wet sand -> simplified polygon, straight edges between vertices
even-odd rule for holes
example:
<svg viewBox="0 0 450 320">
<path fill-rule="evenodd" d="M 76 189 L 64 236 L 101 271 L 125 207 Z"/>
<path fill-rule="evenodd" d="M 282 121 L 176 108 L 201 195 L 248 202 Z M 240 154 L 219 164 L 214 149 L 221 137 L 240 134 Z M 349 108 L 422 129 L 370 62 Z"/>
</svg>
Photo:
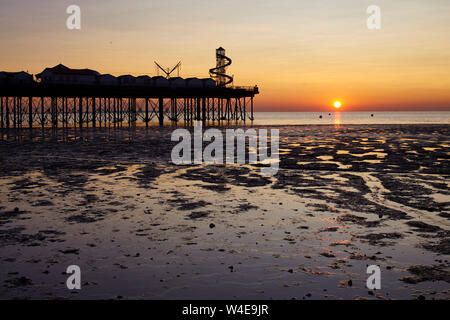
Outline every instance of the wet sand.
<svg viewBox="0 0 450 320">
<path fill-rule="evenodd" d="M 138 128 L 130 130 L 100 130 L 68 131 L 42 143 L 41 138 L 0 141 L 0 299 L 142 299 L 450 299 L 450 293 L 450 131 L 448 125 L 343 125 L 336 126 L 284 126 L 280 128 L 280 169 L 274 177 L 261 176 L 259 166 L 241 165 L 214 166 L 210 165 L 177 166 L 170 163 L 172 128 Z M 80 266 L 82 273 L 82 290 L 69 291 L 66 287 L 66 267 L 74 264 Z M 367 265 L 381 266 L 381 290 L 367 290 Z"/>
</svg>

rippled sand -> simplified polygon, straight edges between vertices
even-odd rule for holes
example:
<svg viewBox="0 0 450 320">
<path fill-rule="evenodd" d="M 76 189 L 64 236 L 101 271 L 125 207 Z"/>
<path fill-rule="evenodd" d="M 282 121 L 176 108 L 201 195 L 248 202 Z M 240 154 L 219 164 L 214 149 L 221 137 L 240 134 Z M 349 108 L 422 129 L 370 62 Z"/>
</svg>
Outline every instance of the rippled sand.
<svg viewBox="0 0 450 320">
<path fill-rule="evenodd" d="M 67 132 L 42 142 L 37 131 L 32 142 L 26 135 L 19 140 L 0 141 L 0 298 L 61 298 L 238 299 L 349 299 L 450 298 L 450 194 L 449 190 L 450 134 L 447 125 L 356 125 L 352 126 L 280 126 L 280 170 L 275 177 L 261 176 L 259 167 L 246 165 L 208 166 L 176 166 L 170 163 L 171 128 Z M 82 271 L 82 291 L 70 291 L 65 287 L 67 265 L 78 264 Z M 366 267 L 373 264 L 381 266 L 382 290 L 366 289 Z"/>
</svg>

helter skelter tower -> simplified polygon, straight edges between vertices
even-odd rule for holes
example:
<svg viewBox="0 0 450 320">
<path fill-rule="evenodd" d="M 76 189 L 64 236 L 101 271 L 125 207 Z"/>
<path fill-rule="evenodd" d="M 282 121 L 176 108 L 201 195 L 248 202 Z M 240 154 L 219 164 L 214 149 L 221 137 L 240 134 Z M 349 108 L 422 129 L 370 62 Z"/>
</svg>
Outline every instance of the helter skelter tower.
<svg viewBox="0 0 450 320">
<path fill-rule="evenodd" d="M 226 74 L 226 69 L 232 62 L 232 60 L 225 55 L 225 49 L 221 47 L 217 49 L 216 50 L 216 67 L 209 70 L 210 74 L 210 76 L 216 80 L 216 83 L 218 87 L 224 87 L 228 85 L 229 84 L 233 83 L 233 77 Z"/>
</svg>

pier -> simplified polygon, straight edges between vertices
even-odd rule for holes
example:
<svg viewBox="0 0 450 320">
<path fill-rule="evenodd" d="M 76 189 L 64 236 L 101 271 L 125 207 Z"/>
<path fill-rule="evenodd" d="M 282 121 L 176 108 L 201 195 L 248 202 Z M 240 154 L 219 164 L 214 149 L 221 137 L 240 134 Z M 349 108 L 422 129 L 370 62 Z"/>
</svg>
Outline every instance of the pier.
<svg viewBox="0 0 450 320">
<path fill-rule="evenodd" d="M 159 64 L 154 62 L 167 76 L 156 76 L 152 78 L 146 75 L 136 77 L 129 75 L 115 77 L 109 74 L 102 74 L 92 69 L 71 69 L 61 64 L 54 67 L 45 69 L 35 77 L 25 72 L 0 72 L 0 130 L 4 130 L 29 128 L 72 128 L 133 127 L 142 122 L 147 127 L 153 123 L 162 126 L 166 123 L 188 125 L 200 120 L 203 124 L 220 125 L 224 122 L 253 120 L 254 97 L 259 93 L 258 87 L 239 87 L 233 85 L 234 78 L 225 73 L 232 60 L 225 55 L 225 50 L 221 47 L 216 50 L 216 67 L 209 69 L 210 78 L 201 79 L 197 78 L 183 79 L 179 77 L 171 77 L 171 73 L 179 69 L 181 61 L 171 70 L 165 70 Z"/>
<path fill-rule="evenodd" d="M 138 121 L 148 127 L 153 122 L 161 126 L 167 121 L 174 124 L 183 123 L 188 124 L 195 121 L 220 125 L 223 121 L 242 121 L 253 120 L 253 98 L 259 92 L 257 87 L 224 87 L 202 88 L 166 88 L 135 86 L 51 85 L 36 83 L 29 84 L 0 84 L 0 126 L 2 130 L 39 127 L 65 128 L 72 127 L 112 127 L 135 126 Z"/>
</svg>

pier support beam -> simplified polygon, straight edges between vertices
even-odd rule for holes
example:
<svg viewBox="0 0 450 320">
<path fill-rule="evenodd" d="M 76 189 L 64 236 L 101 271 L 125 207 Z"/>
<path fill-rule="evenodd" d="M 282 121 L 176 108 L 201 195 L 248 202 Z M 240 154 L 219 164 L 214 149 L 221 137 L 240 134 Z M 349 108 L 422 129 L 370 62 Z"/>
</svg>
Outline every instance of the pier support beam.
<svg viewBox="0 0 450 320">
<path fill-rule="evenodd" d="M 80 129 L 82 129 L 83 123 L 83 104 L 82 102 L 83 98 L 81 97 L 79 97 L 79 117 L 78 121 Z"/>
<path fill-rule="evenodd" d="M 73 110 L 72 108 L 73 116 L 73 121 L 72 121 L 74 129 L 76 126 L 76 99 L 74 96 L 73 101 Z"/>
<path fill-rule="evenodd" d="M 128 127 L 131 127 L 131 119 L 132 119 L 131 115 L 132 111 L 131 108 L 132 110 L 131 103 L 131 98 L 128 98 L 128 113 L 127 111 L 128 115 Z"/>
<path fill-rule="evenodd" d="M 5 129 L 4 128 L 4 110 L 3 101 L 3 97 L 0 97 L 0 122 L 1 130 Z"/>
<path fill-rule="evenodd" d="M 51 120 L 52 128 L 54 128 L 56 127 L 58 122 L 57 121 L 57 98 L 53 97 L 51 97 Z"/>
<path fill-rule="evenodd" d="M 206 122 L 206 98 L 202 98 L 202 123 L 205 124 Z"/>
<path fill-rule="evenodd" d="M 41 97 L 41 127 L 42 131 L 44 131 L 45 123 L 45 114 L 44 101 L 44 97 Z"/>
<path fill-rule="evenodd" d="M 9 129 L 10 127 L 10 123 L 9 106 L 9 99 L 7 96 L 5 99 L 5 104 L 6 112 L 5 110 L 6 124 L 6 128 Z"/>
<path fill-rule="evenodd" d="M 113 98 L 113 127 L 116 128 L 116 124 L 117 120 L 116 112 L 117 98 Z"/>
<path fill-rule="evenodd" d="M 119 98 L 119 109 L 120 107 L 119 114 L 119 125 L 120 123 L 119 127 L 122 127 L 123 121 L 123 98 Z"/>
<path fill-rule="evenodd" d="M 200 103 L 201 99 L 199 98 L 197 98 L 196 105 L 196 120 L 199 121 L 201 120 L 201 110 L 200 112 L 201 108 L 201 101 Z"/>
<path fill-rule="evenodd" d="M 30 97 L 29 98 L 29 102 L 28 113 L 29 117 L 28 121 L 29 123 L 29 127 L 30 131 L 32 129 L 33 113 L 32 101 L 33 101 L 32 99 L 34 98 Z"/>
<path fill-rule="evenodd" d="M 149 111 L 148 98 L 145 98 L 145 122 L 147 128 L 149 124 Z"/>
<path fill-rule="evenodd" d="M 217 98 L 215 102 L 215 109 L 216 119 L 219 125 L 220 121 L 220 98 Z"/>
<path fill-rule="evenodd" d="M 108 97 L 108 127 L 111 127 L 111 98 Z M 106 126 L 106 116 L 105 118 L 105 128 Z"/>
<path fill-rule="evenodd" d="M 163 109 L 164 108 L 163 99 L 161 96 L 159 99 L 159 116 L 158 114 L 159 124 L 161 126 L 163 126 L 163 122 L 164 118 Z"/>
<path fill-rule="evenodd" d="M 92 100 L 92 125 L 94 129 L 96 126 L 96 107 L 95 98 L 91 98 Z"/>
<path fill-rule="evenodd" d="M 13 125 L 14 131 L 17 127 L 17 98 L 15 97 L 13 97 Z"/>
</svg>

